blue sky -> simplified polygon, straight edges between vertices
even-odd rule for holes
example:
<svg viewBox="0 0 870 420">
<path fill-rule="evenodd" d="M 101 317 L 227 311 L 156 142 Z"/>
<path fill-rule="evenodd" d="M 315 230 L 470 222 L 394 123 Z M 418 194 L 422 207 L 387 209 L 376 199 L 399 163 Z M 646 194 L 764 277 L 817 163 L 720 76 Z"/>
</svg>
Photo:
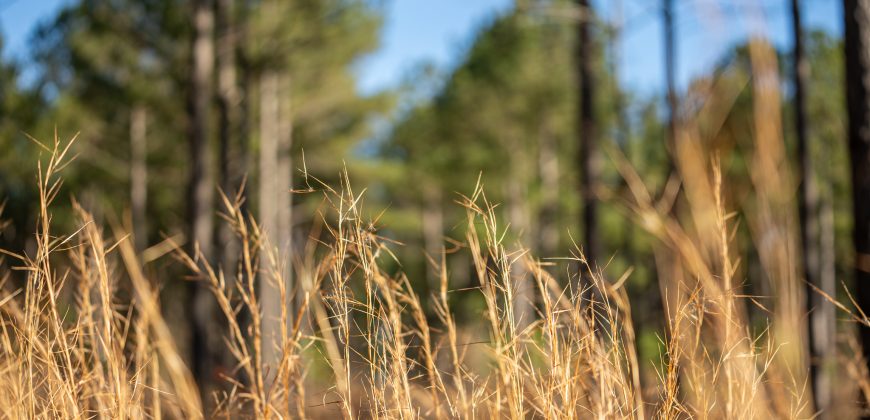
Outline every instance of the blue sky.
<svg viewBox="0 0 870 420">
<path fill-rule="evenodd" d="M 763 35 L 779 47 L 791 48 L 791 25 L 790 0 L 675 0 L 675 21 L 677 45 L 677 76 L 679 87 L 685 87 L 691 79 L 708 72 L 730 47 L 752 35 Z M 624 6 L 623 14 L 625 23 L 621 53 L 620 78 L 629 88 L 644 94 L 661 93 L 663 82 L 663 36 L 659 5 L 661 0 L 623 0 Z M 822 29 L 840 38 L 842 32 L 842 9 L 840 0 L 801 0 L 804 29 Z M 613 6 L 618 0 L 598 1 L 603 19 L 613 18 Z"/>
<path fill-rule="evenodd" d="M 447 69 L 458 61 L 477 30 L 495 15 L 512 8 L 513 0 L 385 0 L 386 13 L 380 50 L 362 60 L 356 68 L 361 92 L 372 92 L 398 84 L 417 63 L 428 62 Z M 778 46 L 789 46 L 789 0 L 675 0 L 678 48 L 678 83 L 684 87 L 691 78 L 707 72 L 730 46 L 753 33 L 764 33 Z M 661 91 L 663 75 L 661 22 L 658 7 L 661 0 L 621 0 L 624 24 L 619 77 L 628 88 L 643 95 L 653 95 Z M 40 22 L 50 18 L 67 0 L 0 0 L 0 24 L 6 45 L 4 56 L 22 58 L 27 57 L 27 43 L 33 28 Z M 803 0 L 805 27 L 820 28 L 835 34 L 841 34 L 841 2 L 837 0 Z M 616 19 L 618 0 L 599 0 L 594 2 L 603 20 Z"/>
</svg>

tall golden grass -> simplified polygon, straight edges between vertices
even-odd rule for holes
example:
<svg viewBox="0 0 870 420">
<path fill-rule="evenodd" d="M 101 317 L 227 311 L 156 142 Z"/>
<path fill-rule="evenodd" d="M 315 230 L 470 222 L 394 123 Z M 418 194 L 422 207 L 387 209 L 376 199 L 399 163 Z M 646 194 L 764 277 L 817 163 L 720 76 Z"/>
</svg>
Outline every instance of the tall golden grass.
<svg viewBox="0 0 870 420">
<path fill-rule="evenodd" d="M 763 302 L 738 292 L 746 282 L 734 242 L 735 212 L 723 198 L 725 184 L 718 151 L 708 148 L 696 121 L 722 121 L 734 97 L 710 97 L 698 114 L 685 119 L 678 133 L 674 161 L 684 183 L 674 182 L 658 200 L 617 150 L 610 151 L 632 194 L 614 198 L 657 242 L 655 251 L 668 325 L 662 339 L 664 354 L 655 384 L 641 384 L 641 371 L 652 364 L 637 357 L 632 308 L 625 287 L 630 272 L 611 282 L 577 245 L 565 260 L 542 260 L 505 242 L 506 230 L 480 184 L 456 202 L 466 210 L 465 239 L 460 251 L 470 255 L 478 285 L 468 293 L 479 293 L 484 303 L 481 322 L 466 327 L 457 323 L 446 250 L 429 260 L 439 275 L 440 288 L 426 300 L 416 294 L 407 276 L 386 272 L 393 242 L 378 235 L 363 209 L 364 193 L 355 193 L 346 173 L 338 190 L 319 183 L 325 206 L 318 214 L 315 237 L 290 264 L 295 279 L 287 279 L 277 250 L 252 217 L 242 211 L 242 197 L 223 197 L 225 218 L 241 245 L 239 267 L 214 267 L 197 251 L 186 253 L 171 238 L 138 255 L 125 228 L 115 224 L 108 235 L 88 211 L 73 201 L 80 228 L 65 236 L 53 232 L 51 209 L 62 183 L 60 172 L 68 163 L 72 142 L 43 145 L 47 157 L 37 166 L 40 203 L 35 255 L 5 250 L 0 297 L 0 410 L 3 418 L 192 418 L 215 417 L 295 418 L 312 417 L 377 418 L 812 418 L 815 414 L 808 385 L 798 256 L 792 187 L 778 119 L 779 99 L 772 51 L 763 42 L 752 45 L 756 136 L 750 173 L 755 190 L 751 208 L 744 209 L 766 276 L 776 297 Z M 223 373 L 224 386 L 201 396 L 161 311 L 158 289 L 167 280 L 146 275 L 142 261 L 170 251 L 198 280 L 209 285 L 226 324 L 224 343 L 235 368 Z M 534 285 L 537 315 L 534 321 L 516 319 L 513 307 L 524 281 Z M 278 315 L 261 312 L 258 282 L 271 282 L 286 303 Z M 870 391 L 865 364 L 855 350 L 842 366 L 859 389 Z M 756 334 L 749 324 L 747 303 L 768 307 L 767 329 Z M 680 189 L 687 204 L 679 218 L 669 207 Z M 276 336 L 266 336 L 263 324 L 277 319 L 281 326 Z M 860 413 L 857 393 L 842 413 Z M 11 287 L 13 277 L 26 277 L 23 288 Z M 861 312 L 852 319 L 868 323 Z"/>
</svg>

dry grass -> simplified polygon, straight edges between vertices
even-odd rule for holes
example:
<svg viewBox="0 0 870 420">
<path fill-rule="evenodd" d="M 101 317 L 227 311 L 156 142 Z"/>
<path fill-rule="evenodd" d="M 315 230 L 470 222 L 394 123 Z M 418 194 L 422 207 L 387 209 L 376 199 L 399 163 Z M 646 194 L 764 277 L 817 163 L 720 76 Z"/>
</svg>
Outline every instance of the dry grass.
<svg viewBox="0 0 870 420">
<path fill-rule="evenodd" d="M 793 209 L 777 191 L 788 191 L 790 182 L 778 126 L 768 127 L 774 119 L 763 117 L 778 108 L 776 83 L 755 82 L 758 137 L 751 173 L 757 199 L 746 213 L 767 277 L 778 298 L 763 303 L 739 293 L 744 282 L 733 239 L 736 221 L 723 196 L 724 181 L 717 152 L 707 148 L 693 121 L 716 121 L 727 108 L 728 98 L 717 98 L 680 128 L 676 161 L 687 206 L 678 220 L 671 210 L 676 182 L 657 201 L 618 152 L 611 152 L 633 194 L 618 199 L 642 227 L 659 240 L 656 249 L 662 295 L 668 318 L 658 383 L 642 385 L 630 304 L 624 286 L 630 273 L 610 282 L 577 246 L 569 259 L 542 261 L 505 243 L 506 231 L 480 185 L 457 202 L 466 209 L 466 236 L 461 251 L 471 255 L 478 284 L 470 293 L 479 293 L 485 305 L 478 325 L 457 325 L 446 250 L 429 261 L 440 276 L 440 289 L 424 300 L 414 292 L 410 278 L 385 271 L 393 243 L 377 235 L 374 222 L 363 217 L 364 193 L 355 194 L 346 174 L 339 190 L 321 185 L 324 204 L 310 242 L 295 260 L 280 255 L 253 219 L 242 211 L 242 197 L 224 197 L 224 215 L 241 245 L 239 267 L 213 267 L 197 252 L 186 254 L 170 238 L 145 253 L 169 249 L 199 281 L 207 282 L 225 319 L 225 344 L 236 368 L 225 373 L 225 385 L 203 402 L 162 315 L 157 290 L 166 279 L 148 278 L 125 230 L 116 226 L 110 240 L 85 209 L 73 202 L 80 228 L 68 236 L 52 233 L 50 209 L 61 184 L 58 173 L 67 163 L 71 143 L 44 146 L 49 159 L 39 166 L 40 209 L 35 256 L 5 250 L 0 297 L 0 403 L 3 418 L 186 418 L 219 417 L 292 418 L 333 416 L 375 418 L 810 418 L 814 415 L 807 385 L 800 307 L 802 288 L 797 277 Z M 534 285 L 537 315 L 535 320 L 515 319 L 514 306 L 524 282 Z M 260 282 L 270 282 L 284 303 L 280 314 L 262 314 L 258 292 Z M 753 334 L 748 321 L 747 303 L 771 306 L 765 332 Z M 846 370 L 865 392 L 870 392 L 865 365 L 861 359 L 845 361 Z M 753 52 L 757 75 L 772 71 L 770 50 L 759 44 Z M 27 278 L 22 289 L 11 287 L 13 277 Z M 657 389 L 657 397 L 644 399 L 643 387 Z M 310 374 L 318 366 L 327 366 L 326 373 Z M 279 322 L 277 330 L 264 328 L 268 322 Z M 863 312 L 854 319 L 867 324 Z M 293 270 L 281 269 L 284 260 Z"/>
</svg>

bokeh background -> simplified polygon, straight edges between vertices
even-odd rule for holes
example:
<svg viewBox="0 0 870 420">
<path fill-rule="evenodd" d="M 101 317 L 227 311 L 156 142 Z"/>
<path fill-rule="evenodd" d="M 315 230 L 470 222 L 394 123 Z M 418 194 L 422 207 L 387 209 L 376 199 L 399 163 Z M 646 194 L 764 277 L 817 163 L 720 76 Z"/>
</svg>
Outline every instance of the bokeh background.
<svg viewBox="0 0 870 420">
<path fill-rule="evenodd" d="M 0 247 L 34 253 L 40 201 L 34 173 L 44 150 L 29 137 L 46 144 L 75 137 L 76 160 L 67 167 L 52 224 L 59 231 L 74 231 L 79 224 L 68 202 L 73 195 L 102 224 L 129 225 L 138 252 L 145 257 L 168 237 L 189 249 L 198 243 L 205 259 L 228 268 L 238 265 L 239 245 L 220 216 L 223 206 L 220 193 L 243 198 L 243 208 L 258 219 L 285 261 L 302 261 L 308 244 L 319 239 L 323 195 L 311 191 L 347 183 L 364 196 L 368 229 L 390 240 L 395 259 L 384 263 L 390 273 L 404 273 L 425 302 L 440 284 L 432 262 L 446 249 L 457 322 L 474 326 L 484 308 L 483 298 L 467 291 L 475 287 L 474 263 L 464 252 L 466 210 L 455 202 L 481 184 L 507 226 L 505 243 L 522 244 L 542 260 L 570 256 L 581 248 L 605 277 L 614 281 L 630 270 L 625 286 L 632 303 L 644 383 L 654 382 L 664 357 L 667 326 L 657 239 L 642 227 L 623 198 L 632 194 L 618 167 L 623 157 L 655 196 L 672 197 L 674 212 L 690 219 L 686 197 L 672 189 L 678 173 L 671 157 L 677 131 L 691 120 L 698 139 L 721 160 L 724 205 L 739 220 L 758 212 L 760 188 L 752 170 L 759 130 L 751 42 L 768 42 L 775 51 L 777 126 L 783 140 L 788 191 L 780 191 L 799 231 L 812 234 L 792 244 L 805 259 L 792 261 L 799 277 L 848 302 L 843 286 L 852 285 L 854 268 L 852 187 L 847 136 L 842 3 L 833 0 L 775 1 L 725 0 L 616 0 L 581 2 L 558 0 L 293 0 L 65 0 L 0 0 L 0 197 L 5 200 Z M 186 269 L 171 258 L 147 259 L 145 268 L 160 281 L 162 309 L 199 380 L 216 382 L 220 363 L 202 356 L 221 339 L 208 336 L 209 321 L 191 311 L 202 291 L 185 281 Z M 747 329 L 760 332 L 767 328 L 767 307 L 776 294 L 763 250 L 766 231 L 750 223 L 734 224 L 740 294 L 753 297 Z M 811 328 L 825 343 L 817 360 L 835 360 L 840 335 L 854 335 L 854 324 L 835 324 L 832 304 L 811 296 L 821 320 Z M 718 122 L 696 116 L 716 97 L 730 97 Z M 822 376 L 835 377 L 838 368 L 819 368 Z M 834 396 L 815 403 L 832 408 Z"/>
</svg>

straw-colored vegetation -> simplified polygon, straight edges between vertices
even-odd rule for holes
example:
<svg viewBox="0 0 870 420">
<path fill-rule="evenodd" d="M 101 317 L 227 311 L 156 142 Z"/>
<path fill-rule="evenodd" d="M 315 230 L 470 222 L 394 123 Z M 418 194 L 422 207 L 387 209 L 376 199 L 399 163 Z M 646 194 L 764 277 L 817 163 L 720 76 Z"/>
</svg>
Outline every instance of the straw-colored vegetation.
<svg viewBox="0 0 870 420">
<path fill-rule="evenodd" d="M 655 198 L 624 158 L 615 150 L 610 151 L 632 195 L 611 197 L 656 240 L 656 261 L 667 320 L 661 339 L 662 360 L 639 360 L 636 348 L 632 306 L 623 287 L 631 271 L 616 279 L 603 276 L 603 261 L 586 261 L 580 243 L 562 259 L 539 259 L 516 244 L 504 243 L 510 227 L 502 224 L 480 181 L 470 194 L 456 196 L 457 205 L 466 209 L 465 240 L 444 247 L 441 255 L 428 256 L 441 286 L 432 296 L 418 296 L 407 276 L 383 268 L 399 245 L 378 234 L 378 221 L 366 218 L 365 193 L 354 190 L 347 174 L 337 190 L 304 174 L 307 193 L 322 194 L 323 202 L 303 254 L 287 261 L 244 208 L 242 196 L 223 197 L 223 217 L 241 243 L 238 267 L 218 267 L 207 262 L 195 246 L 188 252 L 173 237 L 136 254 L 125 222 L 102 226 L 73 199 L 79 230 L 62 234 L 52 229 L 52 206 L 57 205 L 64 165 L 70 164 L 74 141 L 38 145 L 46 150 L 38 166 L 40 205 L 35 251 L 4 250 L 0 307 L 0 406 L 3 418 L 187 418 L 216 417 L 295 418 L 300 417 L 391 418 L 813 418 L 803 343 L 803 285 L 798 276 L 796 216 L 783 192 L 792 190 L 779 127 L 777 83 L 764 83 L 776 67 L 767 46 L 751 44 L 756 139 L 749 170 L 754 188 L 753 207 L 745 211 L 747 220 L 737 220 L 722 193 L 727 183 L 715 150 L 706 150 L 694 122 L 722 119 L 733 97 L 715 97 L 679 130 L 674 162 L 684 182 L 673 180 L 660 198 Z M 193 281 L 207 283 L 223 316 L 222 337 L 236 368 L 222 373 L 223 387 L 198 389 L 160 309 L 161 274 L 143 268 L 146 262 L 174 256 Z M 746 282 L 733 232 L 738 223 L 749 224 L 765 275 L 752 281 L 769 282 L 776 298 L 741 295 L 737 290 Z M 468 253 L 478 281 L 472 290 L 453 289 L 447 253 Z M 484 306 L 470 309 L 479 322 L 457 323 L 454 293 L 480 293 Z M 865 365 L 856 351 L 839 366 L 866 395 L 870 390 Z M 536 318 L 517 317 L 517 290 L 529 284 L 535 289 Z M 263 313 L 259 293 L 262 282 L 270 282 L 283 303 L 280 313 Z M 765 307 L 766 319 L 756 326 L 749 319 L 747 305 Z M 265 317 L 280 317 L 280 330 L 272 336 L 262 328 Z M 671 210 L 676 195 L 685 194 L 681 219 Z M 641 383 L 642 369 L 657 368 L 657 380 Z M 854 413 L 861 409 L 857 403 L 837 409 Z M 851 319 L 868 323 L 861 312 Z"/>
<path fill-rule="evenodd" d="M 123 223 L 111 224 L 108 233 L 73 199 L 80 229 L 64 235 L 52 230 L 52 212 L 74 142 L 53 142 L 38 167 L 40 210 L 35 254 L 4 250 L 0 360 L 0 404 L 5 418 L 161 418 L 236 417 L 279 418 L 343 416 L 347 418 L 490 418 L 810 418 L 808 389 L 796 312 L 782 301 L 800 293 L 792 254 L 794 219 L 768 216 L 783 213 L 774 194 L 789 177 L 778 173 L 777 150 L 758 150 L 752 169 L 758 191 L 755 218 L 747 221 L 758 235 L 774 235 L 769 246 L 758 246 L 764 267 L 778 292 L 776 301 L 740 296 L 734 292 L 743 281 L 731 235 L 737 222 L 721 196 L 724 181 L 717 156 L 696 146 L 693 127 L 684 127 L 677 161 L 681 173 L 692 174 L 683 185 L 690 222 L 676 220 L 670 207 L 677 184 L 658 202 L 618 152 L 611 151 L 633 195 L 617 198 L 640 226 L 658 239 L 657 258 L 668 318 L 656 383 L 641 384 L 642 363 L 637 356 L 631 304 L 622 286 L 631 273 L 614 280 L 603 277 L 596 262 L 585 261 L 580 243 L 566 259 L 541 260 L 504 242 L 506 230 L 479 182 L 471 194 L 455 199 L 467 214 L 464 242 L 429 259 L 441 282 L 434 296 L 418 297 L 407 277 L 381 269 L 396 244 L 378 235 L 377 221 L 364 218 L 365 192 L 355 192 L 346 174 L 339 190 L 305 178 L 324 199 L 311 240 L 301 257 L 284 263 L 254 220 L 242 210 L 242 197 L 224 197 L 224 218 L 242 243 L 239 267 L 221 268 L 208 264 L 197 252 L 185 253 L 172 237 L 137 256 Z M 172 253 L 197 281 L 208 283 L 225 320 L 225 344 L 237 368 L 222 374 L 227 386 L 214 390 L 198 390 L 179 352 L 158 303 L 161 278 L 143 271 L 143 259 L 152 260 Z M 451 252 L 470 253 L 479 285 L 471 290 L 452 290 L 445 254 Z M 479 324 L 458 326 L 451 297 L 452 293 L 480 293 L 484 303 Z M 536 320 L 517 319 L 513 307 L 520 282 L 532 282 L 538 307 Z M 257 282 L 271 282 L 286 303 L 280 314 L 262 314 Z M 760 333 L 748 323 L 748 305 L 773 306 Z M 864 391 L 868 389 L 862 361 L 842 364 Z M 756 143 L 758 148 L 781 148 L 775 127 L 761 128 L 767 119 L 759 118 L 756 125 L 774 141 Z M 278 315 L 283 326 L 277 337 L 264 336 L 262 319 Z M 700 118 L 715 118 L 716 107 L 702 109 Z M 21 276 L 27 278 L 22 289 L 11 286 Z M 263 357 L 268 351 L 279 356 L 273 364 Z M 754 87 L 758 99 L 770 93 Z M 426 304 L 437 316 L 428 318 Z M 292 270 L 294 282 L 283 278 Z"/>
</svg>

